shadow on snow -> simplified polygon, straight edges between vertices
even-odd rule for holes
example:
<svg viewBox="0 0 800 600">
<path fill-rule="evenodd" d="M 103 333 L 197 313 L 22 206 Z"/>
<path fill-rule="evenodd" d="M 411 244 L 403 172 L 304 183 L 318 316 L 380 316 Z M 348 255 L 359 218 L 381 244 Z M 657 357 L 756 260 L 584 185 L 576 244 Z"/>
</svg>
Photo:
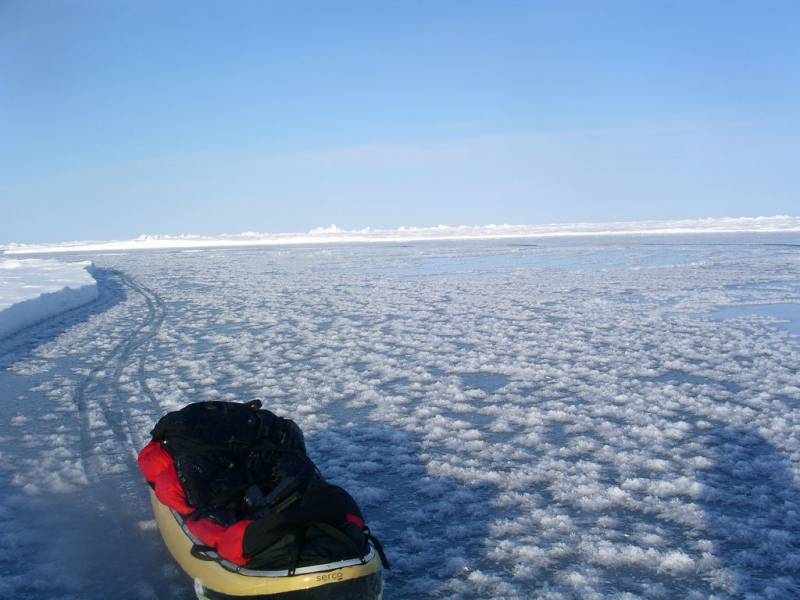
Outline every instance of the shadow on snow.
<svg viewBox="0 0 800 600">
<path fill-rule="evenodd" d="M 754 431 L 718 425 L 706 435 L 706 444 L 716 453 L 716 465 L 701 472 L 700 480 L 706 488 L 704 506 L 709 534 L 714 546 L 714 554 L 722 559 L 721 575 L 727 589 L 737 597 L 795 598 L 800 597 L 800 580 L 796 577 L 800 569 L 800 492 L 796 486 L 791 466 L 782 453 Z"/>
</svg>

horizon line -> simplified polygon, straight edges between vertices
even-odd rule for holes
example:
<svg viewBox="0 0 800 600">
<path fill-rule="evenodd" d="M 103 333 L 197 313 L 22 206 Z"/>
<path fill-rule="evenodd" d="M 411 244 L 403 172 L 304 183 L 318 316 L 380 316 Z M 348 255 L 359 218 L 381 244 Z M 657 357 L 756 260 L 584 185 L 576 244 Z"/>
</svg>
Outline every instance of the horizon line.
<svg viewBox="0 0 800 600">
<path fill-rule="evenodd" d="M 236 234 L 203 235 L 197 234 L 143 234 L 133 239 L 102 241 L 79 241 L 38 244 L 11 243 L 0 246 L 0 250 L 4 255 L 99 251 L 112 250 L 153 250 L 158 249 L 257 246 L 415 241 L 464 240 L 598 236 L 702 234 L 717 233 L 779 233 L 800 232 L 800 217 L 785 215 L 748 217 L 714 217 L 690 219 L 557 223 L 530 225 L 493 224 L 483 225 L 442 225 L 427 227 L 403 226 L 392 229 L 374 229 L 370 227 L 348 230 L 333 225 L 311 229 L 307 232 L 263 233 L 249 231 Z"/>
</svg>

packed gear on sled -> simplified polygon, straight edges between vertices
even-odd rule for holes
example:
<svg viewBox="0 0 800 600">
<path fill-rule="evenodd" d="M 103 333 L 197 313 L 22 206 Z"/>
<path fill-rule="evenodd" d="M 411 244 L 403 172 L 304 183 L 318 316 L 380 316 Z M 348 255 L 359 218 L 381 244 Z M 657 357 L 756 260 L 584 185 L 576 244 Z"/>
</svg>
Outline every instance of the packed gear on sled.
<svg viewBox="0 0 800 600">
<path fill-rule="evenodd" d="M 139 467 L 151 487 L 151 500 L 158 527 L 171 554 L 194 580 L 198 598 L 263 598 L 272 600 L 346 598 L 374 600 L 382 596 L 382 566 L 389 568 L 380 544 L 371 533 L 355 500 L 343 489 L 325 481 L 307 454 L 302 433 L 295 423 L 262 408 L 259 400 L 246 404 L 223 402 L 198 402 L 163 416 L 152 432 L 152 440 L 139 454 Z"/>
</svg>

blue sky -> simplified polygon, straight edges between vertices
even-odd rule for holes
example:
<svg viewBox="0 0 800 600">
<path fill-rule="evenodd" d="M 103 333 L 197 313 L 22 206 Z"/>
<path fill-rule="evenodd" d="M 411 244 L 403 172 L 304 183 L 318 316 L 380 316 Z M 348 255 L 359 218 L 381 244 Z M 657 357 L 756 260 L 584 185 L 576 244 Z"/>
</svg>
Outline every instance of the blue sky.
<svg viewBox="0 0 800 600">
<path fill-rule="evenodd" d="M 800 205 L 800 6 L 797 2 L 637 1 L 216 2 L 50 1 L 1 0 L 0 5 L 0 243 L 129 238 L 142 233 L 216 233 L 301 231 L 334 223 L 343 228 L 624 220 L 633 219 L 798 214 Z"/>
</svg>

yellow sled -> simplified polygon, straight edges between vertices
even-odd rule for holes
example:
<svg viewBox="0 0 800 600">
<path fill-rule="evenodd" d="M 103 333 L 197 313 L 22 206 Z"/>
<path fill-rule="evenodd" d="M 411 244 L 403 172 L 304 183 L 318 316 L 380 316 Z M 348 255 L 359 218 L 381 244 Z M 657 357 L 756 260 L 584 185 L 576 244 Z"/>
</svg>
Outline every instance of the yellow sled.
<svg viewBox="0 0 800 600">
<path fill-rule="evenodd" d="M 351 559 L 328 564 L 298 568 L 292 576 L 286 571 L 270 571 L 250 570 L 221 559 L 215 560 L 197 558 L 191 552 L 194 545 L 199 543 L 183 525 L 182 520 L 168 507 L 162 504 L 151 490 L 151 504 L 160 533 L 170 553 L 184 571 L 194 580 L 196 592 L 200 600 L 230 600 L 239 598 L 273 600 L 381 600 L 383 587 L 382 571 L 380 558 L 372 545 L 363 562 L 359 559 Z"/>
</svg>

